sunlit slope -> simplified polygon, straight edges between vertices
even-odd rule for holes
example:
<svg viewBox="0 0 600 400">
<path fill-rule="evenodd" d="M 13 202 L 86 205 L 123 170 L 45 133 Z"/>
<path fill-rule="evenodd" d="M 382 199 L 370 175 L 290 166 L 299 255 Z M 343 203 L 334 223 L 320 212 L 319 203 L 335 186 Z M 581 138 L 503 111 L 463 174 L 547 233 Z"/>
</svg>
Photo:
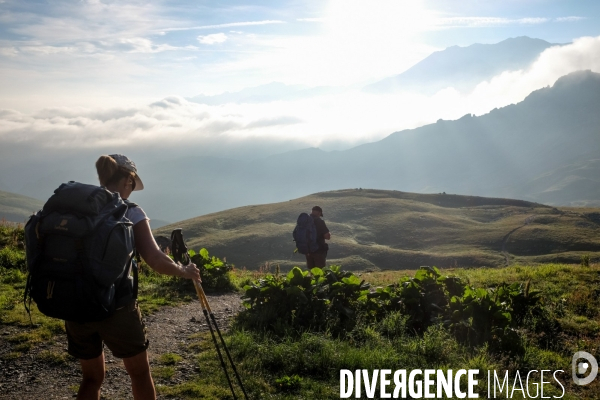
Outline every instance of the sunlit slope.
<svg viewBox="0 0 600 400">
<path fill-rule="evenodd" d="M 4 219 L 13 222 L 25 222 L 31 214 L 42 208 L 43 202 L 39 201 L 39 200 L 13 193 L 2 191 L 0 191 L 0 220 Z"/>
<path fill-rule="evenodd" d="M 257 268 L 266 262 L 280 263 L 283 268 L 303 262 L 303 256 L 293 254 L 295 246 L 291 236 L 297 216 L 303 211 L 308 211 L 315 205 L 323 206 L 326 222 L 332 233 L 329 257 L 330 263 L 339 263 L 350 269 L 365 269 L 372 268 L 395 269 L 415 268 L 422 265 L 453 266 L 498 266 L 517 261 L 524 262 L 558 261 L 565 262 L 579 262 L 581 255 L 590 253 L 593 258 L 600 255 L 600 209 L 559 209 L 526 201 L 443 194 L 417 194 L 394 191 L 352 189 L 320 193 L 280 203 L 242 207 L 187 220 L 158 229 L 155 233 L 168 236 L 173 228 L 182 227 L 189 247 L 195 249 L 206 247 L 215 255 L 224 256 L 239 267 Z"/>
</svg>

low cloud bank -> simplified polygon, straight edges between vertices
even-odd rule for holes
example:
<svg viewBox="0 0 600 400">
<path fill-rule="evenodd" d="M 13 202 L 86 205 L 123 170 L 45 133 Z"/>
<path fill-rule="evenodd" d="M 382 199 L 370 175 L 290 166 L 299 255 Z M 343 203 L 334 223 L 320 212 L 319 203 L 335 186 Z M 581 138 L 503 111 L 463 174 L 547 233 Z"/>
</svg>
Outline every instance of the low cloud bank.
<svg viewBox="0 0 600 400">
<path fill-rule="evenodd" d="M 411 94 L 374 95 L 352 90 L 287 101 L 214 105 L 198 104 L 174 95 L 140 107 L 101 109 L 73 108 L 51 108 L 28 114 L 13 110 L 0 110 L 0 141 L 7 150 L 11 144 L 24 143 L 50 151 L 65 149 L 124 148 L 141 145 L 168 150 L 172 148 L 221 149 L 221 155 L 240 143 L 272 143 L 274 148 L 287 149 L 306 147 L 319 147 L 330 150 L 347 148 L 357 144 L 380 139 L 395 131 L 413 128 L 441 119 L 456 119 L 467 113 L 481 115 L 493 109 L 521 101 L 534 90 L 553 84 L 559 77 L 577 70 L 588 69 L 600 73 L 600 37 L 586 37 L 575 40 L 572 44 L 548 49 L 526 70 L 506 71 L 490 80 L 479 84 L 472 93 L 462 93 L 450 87 L 430 96 Z"/>
</svg>

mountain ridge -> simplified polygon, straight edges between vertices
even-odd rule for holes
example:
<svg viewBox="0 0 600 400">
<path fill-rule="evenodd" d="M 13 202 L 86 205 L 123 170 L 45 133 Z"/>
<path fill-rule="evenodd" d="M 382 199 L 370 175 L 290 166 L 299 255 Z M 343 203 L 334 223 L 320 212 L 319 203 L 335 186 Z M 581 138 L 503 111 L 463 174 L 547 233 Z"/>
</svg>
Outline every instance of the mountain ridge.
<svg viewBox="0 0 600 400">
<path fill-rule="evenodd" d="M 440 51 L 435 52 L 400 74 L 386 78 L 364 87 L 364 91 L 374 93 L 386 93 L 407 90 L 431 94 L 450 86 L 464 92 L 472 90 L 476 84 L 490 79 L 494 76 L 506 70 L 512 71 L 526 68 L 547 48 L 558 45 L 547 42 L 543 40 L 522 36 L 506 39 L 496 44 L 484 44 L 476 43 L 466 47 L 452 46 Z"/>
</svg>

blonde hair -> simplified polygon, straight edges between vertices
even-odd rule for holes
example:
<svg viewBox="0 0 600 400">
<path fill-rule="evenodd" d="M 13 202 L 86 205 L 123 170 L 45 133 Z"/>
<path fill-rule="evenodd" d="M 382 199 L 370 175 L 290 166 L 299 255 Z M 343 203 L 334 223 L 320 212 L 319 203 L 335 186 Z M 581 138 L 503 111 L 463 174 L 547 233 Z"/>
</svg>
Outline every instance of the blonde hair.
<svg viewBox="0 0 600 400">
<path fill-rule="evenodd" d="M 107 186 L 113 184 L 115 184 L 125 177 L 130 177 L 135 180 L 135 172 L 130 171 L 123 167 L 118 165 L 115 159 L 107 155 L 100 156 L 96 162 L 96 169 L 98 174 L 98 178 L 101 186 Z"/>
</svg>

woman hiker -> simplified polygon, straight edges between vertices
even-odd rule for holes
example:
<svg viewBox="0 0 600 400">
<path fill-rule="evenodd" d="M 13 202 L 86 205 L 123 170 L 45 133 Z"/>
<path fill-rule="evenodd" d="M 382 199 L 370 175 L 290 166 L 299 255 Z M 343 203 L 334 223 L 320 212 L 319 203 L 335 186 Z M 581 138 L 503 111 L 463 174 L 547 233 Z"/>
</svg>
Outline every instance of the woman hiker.
<svg viewBox="0 0 600 400">
<path fill-rule="evenodd" d="M 110 349 L 115 357 L 122 358 L 126 369 L 130 377 L 134 399 L 156 399 L 156 394 L 154 384 L 151 376 L 147 351 L 149 343 L 146 337 L 145 328 L 136 300 L 120 308 L 110 317 L 99 322 L 80 323 L 65 321 L 68 343 L 68 353 L 79 359 L 82 369 L 83 377 L 76 399 L 100 399 L 100 389 L 105 376 L 105 365 L 103 349 L 103 342 Z M 149 224 L 149 219 L 140 207 L 136 206 L 128 209 L 126 216 L 133 224 L 133 231 L 137 251 L 150 267 L 159 273 L 181 277 L 200 281 L 199 271 L 194 263 L 183 266 L 177 264 L 159 249 L 153 237 Z M 143 183 L 138 175 L 136 165 L 125 156 L 120 154 L 104 155 L 95 162 L 100 184 L 113 192 L 118 192 L 123 199 L 128 199 L 132 192 L 143 189 Z"/>
</svg>

